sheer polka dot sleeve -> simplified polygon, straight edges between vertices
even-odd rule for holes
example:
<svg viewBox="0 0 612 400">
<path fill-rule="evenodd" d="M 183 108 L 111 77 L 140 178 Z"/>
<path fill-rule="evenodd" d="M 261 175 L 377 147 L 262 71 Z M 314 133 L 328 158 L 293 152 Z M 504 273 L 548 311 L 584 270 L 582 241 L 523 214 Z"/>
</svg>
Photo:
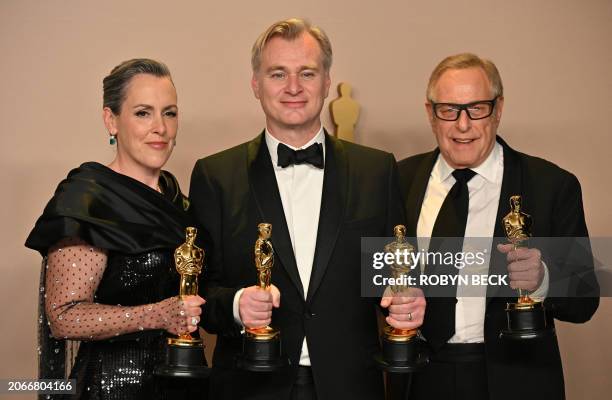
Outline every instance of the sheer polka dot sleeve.
<svg viewBox="0 0 612 400">
<path fill-rule="evenodd" d="M 96 248 L 77 238 L 65 238 L 49 249 L 45 287 L 46 292 L 45 307 L 52 334 L 56 337 L 83 340 L 99 340 L 137 331 L 152 329 L 164 329 L 174 334 L 178 334 L 195 330 L 199 321 L 200 307 L 194 307 L 175 296 L 156 303 L 133 306 L 108 305 L 94 303 L 94 295 L 106 268 L 107 254 L 103 249 Z"/>
</svg>

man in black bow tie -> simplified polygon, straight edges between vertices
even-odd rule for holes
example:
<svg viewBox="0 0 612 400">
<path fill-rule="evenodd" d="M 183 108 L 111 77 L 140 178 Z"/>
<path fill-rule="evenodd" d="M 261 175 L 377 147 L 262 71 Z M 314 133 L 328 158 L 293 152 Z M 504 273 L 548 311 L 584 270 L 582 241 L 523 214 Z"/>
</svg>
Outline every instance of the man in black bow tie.
<svg viewBox="0 0 612 400">
<path fill-rule="evenodd" d="M 303 20 L 291 19 L 273 24 L 255 42 L 252 53 L 252 89 L 266 116 L 266 129 L 254 140 L 198 161 L 193 171 L 190 194 L 196 220 L 206 233 L 207 262 L 202 285 L 206 300 L 202 322 L 205 329 L 218 335 L 211 379 L 211 398 L 329 399 L 333 398 L 382 399 L 384 395 L 382 375 L 374 366 L 373 357 L 379 346 L 376 315 L 377 299 L 360 297 L 360 237 L 391 236 L 394 225 L 404 223 L 394 155 L 339 140 L 327 134 L 320 121 L 320 114 L 330 86 L 331 44 L 323 31 Z M 245 372 L 235 368 L 234 359 L 241 351 L 241 329 L 269 325 L 280 329 L 283 352 L 290 358 L 290 366 L 281 371 L 270 373 Z M 270 291 L 263 291 L 254 286 L 256 277 L 252 254 L 257 225 L 262 222 L 272 223 L 275 260 Z M 389 322 L 401 328 L 413 329 L 421 325 L 425 306 L 423 296 L 385 298 L 383 306 L 389 307 Z"/>
</svg>

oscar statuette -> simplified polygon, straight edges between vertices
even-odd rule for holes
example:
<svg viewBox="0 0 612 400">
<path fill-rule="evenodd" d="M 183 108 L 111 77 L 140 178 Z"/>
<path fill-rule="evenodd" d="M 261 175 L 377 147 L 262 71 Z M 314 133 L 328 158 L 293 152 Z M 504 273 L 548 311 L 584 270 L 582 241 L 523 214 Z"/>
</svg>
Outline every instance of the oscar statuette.
<svg viewBox="0 0 612 400">
<path fill-rule="evenodd" d="M 259 372 L 268 372 L 277 370 L 287 365 L 288 361 L 281 353 L 280 331 L 270 326 L 246 328 L 243 337 L 243 352 L 238 358 L 237 363 L 240 368 L 250 371 Z M 268 223 L 260 223 L 258 226 L 258 235 L 254 248 L 254 257 L 258 278 L 258 290 L 269 290 L 271 279 L 271 272 L 274 262 L 274 251 L 270 240 L 272 229 L 272 225 Z"/>
<path fill-rule="evenodd" d="M 388 372 L 399 373 L 407 373 L 416 371 L 428 362 L 427 356 L 421 351 L 423 347 L 417 329 L 403 329 L 395 328 L 387 324 L 383 329 L 382 340 L 382 354 L 378 354 L 375 358 L 378 367 Z M 402 263 L 399 256 L 390 266 L 394 283 L 390 288 L 393 295 L 399 295 L 409 288 L 406 280 L 413 266 L 410 254 L 414 252 L 414 247 L 405 239 L 406 229 L 404 225 L 397 225 L 394 229 L 395 240 L 385 246 L 385 253 L 405 255 Z"/>
<path fill-rule="evenodd" d="M 518 289 L 518 298 L 516 302 L 512 303 L 507 303 L 506 311 L 507 315 L 507 328 L 500 333 L 500 337 L 504 339 L 514 340 L 535 339 L 543 337 L 554 333 L 554 329 L 547 326 L 546 319 L 546 311 L 542 302 L 534 300 L 523 289 Z M 510 204 L 511 210 L 502 220 L 506 235 L 509 241 L 514 245 L 514 249 L 522 247 L 527 247 L 531 233 L 532 220 L 531 216 L 521 211 L 521 195 L 514 195 L 510 197 Z"/>
<path fill-rule="evenodd" d="M 203 341 L 199 338 L 195 338 L 186 332 L 177 337 L 167 338 L 165 363 L 155 369 L 155 375 L 169 377 L 200 378 L 206 378 L 210 373 L 205 361 Z M 203 267 L 204 251 L 194 244 L 197 233 L 197 229 L 193 227 L 186 227 L 186 241 L 176 249 L 174 255 L 176 268 L 180 276 L 179 296 L 182 298 L 188 295 L 198 295 L 198 276 L 201 272 Z"/>
</svg>

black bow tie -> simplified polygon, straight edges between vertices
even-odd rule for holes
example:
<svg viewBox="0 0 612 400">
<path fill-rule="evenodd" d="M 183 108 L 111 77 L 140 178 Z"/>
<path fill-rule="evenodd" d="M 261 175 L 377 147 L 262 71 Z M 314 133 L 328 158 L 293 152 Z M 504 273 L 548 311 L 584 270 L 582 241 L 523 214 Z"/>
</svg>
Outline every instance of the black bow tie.
<svg viewBox="0 0 612 400">
<path fill-rule="evenodd" d="M 322 169 L 324 168 L 323 149 L 321 143 L 315 143 L 304 149 L 298 150 L 294 150 L 279 142 L 277 149 L 278 160 L 277 165 L 283 168 L 295 164 L 301 164 L 308 163 L 318 168 Z"/>
</svg>

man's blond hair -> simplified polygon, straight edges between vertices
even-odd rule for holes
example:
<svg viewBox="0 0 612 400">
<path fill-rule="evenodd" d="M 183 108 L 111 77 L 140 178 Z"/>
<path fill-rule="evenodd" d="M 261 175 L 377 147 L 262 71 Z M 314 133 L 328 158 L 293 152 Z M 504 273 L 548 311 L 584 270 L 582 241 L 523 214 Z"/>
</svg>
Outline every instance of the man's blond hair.
<svg viewBox="0 0 612 400">
<path fill-rule="evenodd" d="M 500 74 L 497 68 L 493 62 L 487 59 L 483 59 L 476 55 L 471 53 L 463 53 L 447 57 L 438 64 L 431 74 L 427 88 L 426 96 L 429 101 L 437 101 L 434 97 L 435 87 L 443 73 L 449 70 L 456 70 L 472 68 L 482 68 L 486 74 L 489 81 L 492 98 L 503 96 L 503 86 Z"/>
<path fill-rule="evenodd" d="M 252 48 L 251 60 L 253 72 L 258 72 L 261 65 L 261 56 L 266 45 L 273 37 L 280 37 L 286 40 L 295 40 L 304 33 L 310 34 L 318 43 L 321 50 L 322 64 L 325 71 L 328 72 L 332 63 L 332 51 L 331 44 L 328 37 L 322 29 L 313 25 L 307 20 L 296 18 L 292 18 L 286 20 L 278 21 L 265 30 L 256 40 Z"/>
</svg>

